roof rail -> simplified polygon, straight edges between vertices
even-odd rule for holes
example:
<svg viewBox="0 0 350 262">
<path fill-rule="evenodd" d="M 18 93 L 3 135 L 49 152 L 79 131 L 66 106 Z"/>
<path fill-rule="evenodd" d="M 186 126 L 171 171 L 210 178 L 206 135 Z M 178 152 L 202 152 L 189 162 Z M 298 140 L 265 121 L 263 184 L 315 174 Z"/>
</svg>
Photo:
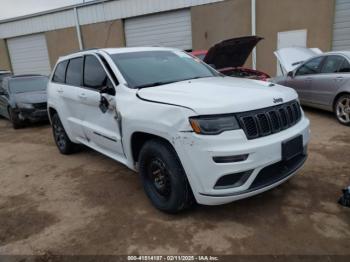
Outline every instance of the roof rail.
<svg viewBox="0 0 350 262">
<path fill-rule="evenodd" d="M 43 76 L 45 75 L 37 74 L 20 74 L 16 75 L 10 76 L 11 78 L 15 78 L 28 77 L 32 77 Z"/>
</svg>

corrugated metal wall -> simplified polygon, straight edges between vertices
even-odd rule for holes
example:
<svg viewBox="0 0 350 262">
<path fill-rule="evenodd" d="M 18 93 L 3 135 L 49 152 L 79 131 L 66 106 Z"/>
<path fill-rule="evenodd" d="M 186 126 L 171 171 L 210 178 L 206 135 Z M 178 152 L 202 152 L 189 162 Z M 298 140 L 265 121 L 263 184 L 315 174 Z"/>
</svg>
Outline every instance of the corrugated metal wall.
<svg viewBox="0 0 350 262">
<path fill-rule="evenodd" d="M 82 25 L 94 23 L 118 19 L 166 11 L 210 3 L 224 1 L 222 0 L 115 0 L 82 6 L 78 8 L 79 23 Z M 0 38 L 7 38 L 46 31 L 75 26 L 74 13 L 72 9 L 68 9 L 52 13 L 22 19 L 13 21 L 0 23 Z"/>
<path fill-rule="evenodd" d="M 333 40 L 333 50 L 350 50 L 350 1 L 348 0 L 337 0 L 336 2 L 335 19 L 334 23 Z"/>
<path fill-rule="evenodd" d="M 173 47 L 185 50 L 192 49 L 191 13 L 189 9 L 167 12 L 127 19 L 125 21 L 125 29 L 126 45 L 130 47 L 137 46 L 156 46 Z"/>
<path fill-rule="evenodd" d="M 11 59 L 13 71 L 16 74 L 40 74 L 49 75 L 51 70 L 50 66 L 46 41 L 44 34 L 37 34 L 33 35 L 13 38 L 8 40 L 8 48 Z"/>
</svg>

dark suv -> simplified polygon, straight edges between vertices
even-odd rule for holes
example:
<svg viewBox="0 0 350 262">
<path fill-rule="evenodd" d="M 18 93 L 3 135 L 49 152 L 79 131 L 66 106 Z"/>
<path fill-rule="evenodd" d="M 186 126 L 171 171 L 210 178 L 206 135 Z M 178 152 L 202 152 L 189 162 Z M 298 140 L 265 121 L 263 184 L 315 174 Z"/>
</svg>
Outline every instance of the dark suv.
<svg viewBox="0 0 350 262">
<path fill-rule="evenodd" d="M 21 128 L 26 121 L 34 122 L 48 120 L 47 107 L 47 95 L 46 90 L 48 79 L 46 76 L 38 75 L 18 75 L 16 76 L 10 76 L 4 78 L 0 87 L 0 114 L 11 121 L 15 129 Z"/>
</svg>

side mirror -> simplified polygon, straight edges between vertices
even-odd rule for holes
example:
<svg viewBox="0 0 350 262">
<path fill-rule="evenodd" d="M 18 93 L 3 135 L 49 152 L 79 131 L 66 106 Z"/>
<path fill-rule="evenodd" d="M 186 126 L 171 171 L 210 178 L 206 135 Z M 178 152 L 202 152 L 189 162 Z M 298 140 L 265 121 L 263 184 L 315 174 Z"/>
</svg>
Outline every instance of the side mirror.
<svg viewBox="0 0 350 262">
<path fill-rule="evenodd" d="M 293 78 L 294 78 L 294 73 L 295 72 L 291 71 L 289 72 L 288 72 L 287 76 Z"/>
<path fill-rule="evenodd" d="M 0 89 L 0 96 L 6 95 L 5 91 L 1 88 Z"/>
<path fill-rule="evenodd" d="M 106 113 L 108 111 L 109 107 L 109 103 L 106 97 L 102 96 L 101 95 L 101 99 L 100 102 L 99 107 L 102 113 Z"/>
<path fill-rule="evenodd" d="M 113 87 L 105 86 L 100 89 L 100 94 L 107 94 L 113 96 L 115 96 L 115 89 Z"/>
</svg>

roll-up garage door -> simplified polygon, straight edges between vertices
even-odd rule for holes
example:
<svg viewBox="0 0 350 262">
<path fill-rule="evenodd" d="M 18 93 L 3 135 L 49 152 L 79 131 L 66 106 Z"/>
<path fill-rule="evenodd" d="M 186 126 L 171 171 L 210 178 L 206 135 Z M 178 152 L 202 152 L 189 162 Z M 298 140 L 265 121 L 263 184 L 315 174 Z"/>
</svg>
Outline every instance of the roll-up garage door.
<svg viewBox="0 0 350 262">
<path fill-rule="evenodd" d="M 47 48 L 46 41 L 44 34 L 37 34 L 28 36 L 12 38 L 7 40 L 8 48 L 9 53 L 13 70 L 15 74 L 40 74 L 49 75 L 51 70 L 50 67 L 48 52 Z"/>
<path fill-rule="evenodd" d="M 190 10 L 181 10 L 179 11 L 169 12 L 127 19 L 125 21 L 125 25 L 126 45 L 130 47 L 139 46 L 159 46 L 179 48 L 185 50 L 192 49 L 192 40 L 191 17 Z"/>
<path fill-rule="evenodd" d="M 350 1 L 348 0 L 336 0 L 335 19 L 334 23 L 333 40 L 333 50 L 339 51 L 340 50 L 350 50 Z"/>
</svg>

